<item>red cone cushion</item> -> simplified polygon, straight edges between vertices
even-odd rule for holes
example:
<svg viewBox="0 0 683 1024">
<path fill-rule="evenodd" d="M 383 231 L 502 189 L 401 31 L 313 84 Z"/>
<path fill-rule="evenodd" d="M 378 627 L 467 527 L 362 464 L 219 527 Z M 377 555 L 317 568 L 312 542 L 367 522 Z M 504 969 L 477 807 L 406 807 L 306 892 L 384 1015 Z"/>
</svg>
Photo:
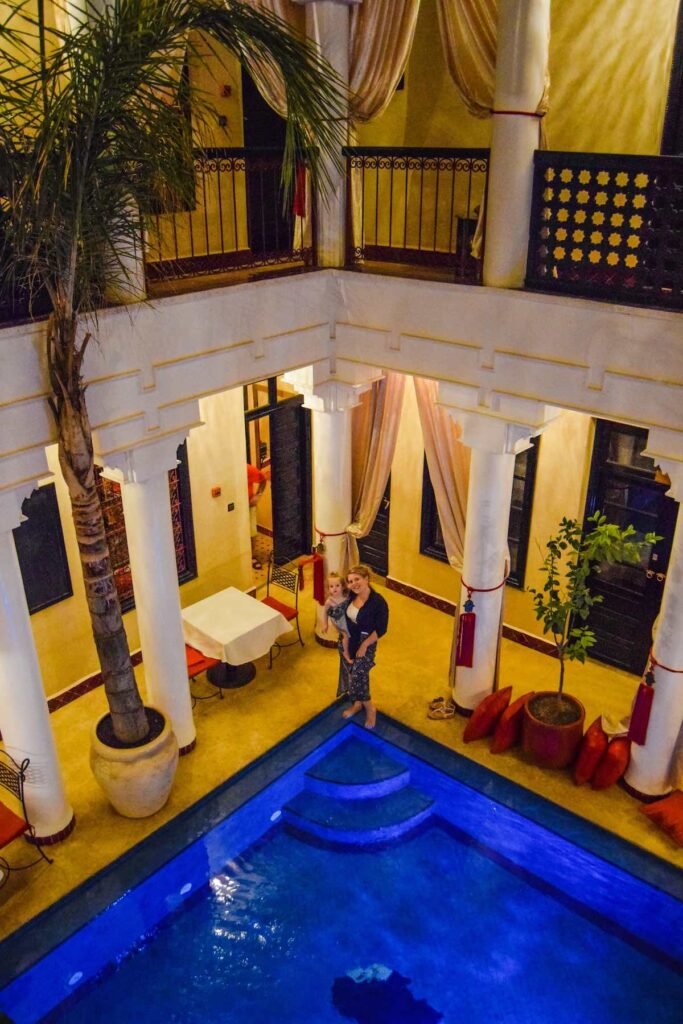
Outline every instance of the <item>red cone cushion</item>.
<svg viewBox="0 0 683 1024">
<path fill-rule="evenodd" d="M 678 846 L 683 846 L 683 792 L 675 791 L 667 797 L 657 801 L 640 807 L 641 812 L 645 814 L 655 824 L 664 830 Z"/>
<path fill-rule="evenodd" d="M 521 734 L 524 711 L 524 706 L 529 699 L 534 696 L 535 692 L 531 691 L 511 703 L 503 712 L 496 725 L 490 749 L 492 753 L 500 753 L 518 744 L 521 740 Z"/>
<path fill-rule="evenodd" d="M 602 789 L 607 788 L 617 782 L 623 775 L 628 765 L 630 758 L 630 741 L 625 737 L 617 737 L 610 742 L 593 775 L 591 783 L 593 789 Z"/>
<path fill-rule="evenodd" d="M 468 742 L 488 736 L 493 732 L 498 720 L 510 702 L 512 687 L 510 686 L 486 696 L 475 709 L 465 728 L 463 736 L 464 741 Z"/>
<path fill-rule="evenodd" d="M 608 747 L 608 738 L 602 727 L 601 717 L 598 717 L 591 725 L 585 733 L 573 771 L 574 780 L 577 785 L 581 785 L 591 780 L 598 765 Z"/>
</svg>

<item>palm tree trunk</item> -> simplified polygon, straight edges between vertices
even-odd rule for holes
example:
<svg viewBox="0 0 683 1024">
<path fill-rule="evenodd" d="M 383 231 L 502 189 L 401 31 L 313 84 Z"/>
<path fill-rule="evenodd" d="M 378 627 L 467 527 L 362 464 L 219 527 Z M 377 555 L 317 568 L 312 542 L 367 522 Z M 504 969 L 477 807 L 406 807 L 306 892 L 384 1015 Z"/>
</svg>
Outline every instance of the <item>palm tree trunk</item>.
<svg viewBox="0 0 683 1024">
<path fill-rule="evenodd" d="M 121 743 L 132 744 L 144 739 L 150 729 L 135 679 L 112 570 L 102 511 L 96 487 L 91 431 L 80 370 L 88 337 L 78 346 L 76 336 L 76 318 L 52 314 L 48 326 L 48 363 L 53 394 L 50 404 L 57 424 L 59 461 L 69 493 L 91 623 L 115 735 Z"/>
</svg>

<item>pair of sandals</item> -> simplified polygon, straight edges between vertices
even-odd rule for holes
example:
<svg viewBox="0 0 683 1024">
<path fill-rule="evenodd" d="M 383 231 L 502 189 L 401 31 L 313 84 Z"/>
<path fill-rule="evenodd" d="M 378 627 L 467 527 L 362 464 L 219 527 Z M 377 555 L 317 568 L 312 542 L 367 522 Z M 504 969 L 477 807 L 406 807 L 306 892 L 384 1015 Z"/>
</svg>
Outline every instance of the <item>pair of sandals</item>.
<svg viewBox="0 0 683 1024">
<path fill-rule="evenodd" d="M 256 558 L 252 558 L 252 568 L 256 570 L 259 570 L 263 568 L 262 563 L 257 559 Z"/>
<path fill-rule="evenodd" d="M 440 696 L 430 701 L 429 706 L 428 718 L 434 720 L 443 720 L 452 718 L 455 714 L 455 704 L 451 697 L 447 698 Z"/>
</svg>

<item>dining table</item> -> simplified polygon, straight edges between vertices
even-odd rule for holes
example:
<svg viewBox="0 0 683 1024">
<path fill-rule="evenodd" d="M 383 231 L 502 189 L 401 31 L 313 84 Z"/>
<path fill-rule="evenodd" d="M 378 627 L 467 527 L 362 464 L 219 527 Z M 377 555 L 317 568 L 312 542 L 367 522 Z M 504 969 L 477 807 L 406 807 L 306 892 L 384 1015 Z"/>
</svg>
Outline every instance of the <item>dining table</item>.
<svg viewBox="0 0 683 1024">
<path fill-rule="evenodd" d="M 245 685 L 253 679 L 256 672 L 254 660 L 267 654 L 280 635 L 289 631 L 292 627 L 281 613 L 235 587 L 229 587 L 182 609 L 181 613 L 185 642 L 209 658 L 216 659 L 220 663 L 207 670 L 207 677 L 212 684 L 220 688 L 237 688 Z"/>
</svg>

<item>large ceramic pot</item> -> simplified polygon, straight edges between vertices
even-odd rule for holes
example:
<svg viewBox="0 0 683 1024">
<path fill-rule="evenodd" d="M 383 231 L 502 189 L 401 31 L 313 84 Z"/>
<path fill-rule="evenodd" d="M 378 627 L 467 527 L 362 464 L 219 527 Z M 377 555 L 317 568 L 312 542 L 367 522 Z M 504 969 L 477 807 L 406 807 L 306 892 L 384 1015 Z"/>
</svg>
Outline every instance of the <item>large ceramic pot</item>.
<svg viewBox="0 0 683 1024">
<path fill-rule="evenodd" d="M 538 765 L 543 767 L 560 768 L 570 765 L 576 755 L 582 739 L 585 716 L 585 709 L 579 700 L 566 694 L 561 695 L 565 714 L 561 717 L 572 720 L 561 722 L 547 721 L 553 716 L 546 713 L 557 706 L 558 693 L 545 691 L 537 694 L 525 703 L 522 732 L 522 744 L 524 752 L 531 756 Z"/>
<path fill-rule="evenodd" d="M 101 724 L 110 716 L 106 715 L 96 723 L 91 736 L 90 765 L 97 781 L 118 813 L 129 818 L 140 818 L 152 815 L 165 805 L 170 793 L 178 761 L 178 743 L 167 719 L 163 717 L 163 726 L 159 734 L 142 745 L 131 747 L 114 747 L 101 741 Z"/>
</svg>

